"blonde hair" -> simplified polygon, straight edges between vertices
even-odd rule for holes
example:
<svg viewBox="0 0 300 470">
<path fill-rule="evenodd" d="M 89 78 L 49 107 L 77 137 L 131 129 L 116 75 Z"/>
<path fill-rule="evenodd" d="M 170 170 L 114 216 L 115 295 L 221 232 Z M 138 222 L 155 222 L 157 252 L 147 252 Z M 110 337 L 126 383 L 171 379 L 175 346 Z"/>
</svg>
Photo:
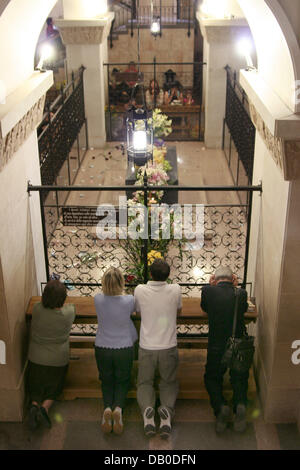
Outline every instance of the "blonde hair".
<svg viewBox="0 0 300 470">
<path fill-rule="evenodd" d="M 120 270 L 117 268 L 112 267 L 107 270 L 104 274 L 102 278 L 102 290 L 105 296 L 106 295 L 111 296 L 118 295 L 122 295 L 125 285 L 125 283 L 124 278 Z"/>
</svg>

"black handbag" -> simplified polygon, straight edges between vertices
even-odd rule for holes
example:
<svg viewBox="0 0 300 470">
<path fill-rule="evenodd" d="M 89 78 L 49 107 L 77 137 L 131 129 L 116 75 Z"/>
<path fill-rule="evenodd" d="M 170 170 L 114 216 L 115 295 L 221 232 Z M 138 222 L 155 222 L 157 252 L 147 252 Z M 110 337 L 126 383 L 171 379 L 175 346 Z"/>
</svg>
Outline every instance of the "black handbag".
<svg viewBox="0 0 300 470">
<path fill-rule="evenodd" d="M 226 348 L 221 360 L 221 363 L 223 367 L 229 368 L 233 371 L 239 373 L 244 373 L 248 372 L 252 364 L 255 349 L 254 344 L 255 337 L 247 335 L 246 328 L 241 338 L 235 338 L 237 318 L 239 298 L 239 290 L 235 288 L 235 304 L 232 335 L 227 341 Z"/>
</svg>

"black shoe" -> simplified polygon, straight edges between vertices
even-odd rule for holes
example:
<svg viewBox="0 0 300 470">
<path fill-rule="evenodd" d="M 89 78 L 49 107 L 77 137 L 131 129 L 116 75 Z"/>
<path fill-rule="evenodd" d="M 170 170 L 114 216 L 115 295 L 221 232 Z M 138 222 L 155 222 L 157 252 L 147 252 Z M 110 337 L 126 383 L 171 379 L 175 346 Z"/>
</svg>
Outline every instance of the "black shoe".
<svg viewBox="0 0 300 470">
<path fill-rule="evenodd" d="M 161 438 L 166 439 L 170 436 L 171 432 L 171 416 L 167 408 L 162 406 L 160 406 L 158 410 L 158 411 L 160 418 L 160 427 L 159 429 Z"/>
<path fill-rule="evenodd" d="M 37 429 L 39 425 L 38 414 L 39 416 L 39 407 L 35 405 L 31 405 L 29 412 L 28 424 L 31 431 L 33 431 Z"/>
<path fill-rule="evenodd" d="M 149 437 L 153 437 L 156 433 L 156 429 L 154 419 L 155 412 L 154 408 L 150 407 L 147 407 L 144 412 L 143 416 L 144 422 L 144 431 L 146 436 Z"/>
<path fill-rule="evenodd" d="M 221 409 L 218 415 L 217 416 L 215 428 L 217 433 L 219 434 L 224 432 L 226 430 L 230 415 L 230 409 L 228 405 L 222 405 Z"/>
<path fill-rule="evenodd" d="M 51 421 L 45 408 L 44 407 L 40 407 L 39 412 L 39 418 L 40 422 L 48 428 L 50 429 L 52 425 Z"/>
<path fill-rule="evenodd" d="M 245 431 L 247 426 L 246 419 L 246 406 L 243 404 L 238 404 L 236 410 L 235 418 L 234 419 L 234 423 L 233 428 L 234 426 L 234 431 L 239 432 L 241 433 Z"/>
</svg>

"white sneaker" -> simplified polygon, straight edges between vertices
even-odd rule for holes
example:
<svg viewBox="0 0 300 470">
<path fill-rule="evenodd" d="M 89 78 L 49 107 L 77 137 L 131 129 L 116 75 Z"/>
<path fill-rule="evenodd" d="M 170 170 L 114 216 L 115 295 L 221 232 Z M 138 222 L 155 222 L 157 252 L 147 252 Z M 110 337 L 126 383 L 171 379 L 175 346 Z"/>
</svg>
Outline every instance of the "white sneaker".
<svg viewBox="0 0 300 470">
<path fill-rule="evenodd" d="M 156 431 L 156 428 L 154 418 L 155 412 L 154 408 L 150 407 L 147 407 L 144 412 L 143 416 L 144 422 L 144 430 L 145 434 L 147 437 L 151 437 L 155 435 Z"/>
<path fill-rule="evenodd" d="M 122 409 L 121 408 L 117 406 L 114 410 L 112 414 L 113 420 L 113 432 L 116 434 L 121 434 L 123 431 L 122 411 Z"/>
<path fill-rule="evenodd" d="M 160 429 L 159 427 L 161 439 L 162 438 L 166 438 L 165 439 L 169 437 L 171 432 L 171 416 L 167 408 L 162 406 L 158 407 L 158 411 L 160 418 Z"/>
<path fill-rule="evenodd" d="M 108 434 L 109 433 L 112 431 L 112 412 L 111 408 L 107 407 L 104 411 L 102 420 L 101 427 L 104 433 Z"/>
</svg>

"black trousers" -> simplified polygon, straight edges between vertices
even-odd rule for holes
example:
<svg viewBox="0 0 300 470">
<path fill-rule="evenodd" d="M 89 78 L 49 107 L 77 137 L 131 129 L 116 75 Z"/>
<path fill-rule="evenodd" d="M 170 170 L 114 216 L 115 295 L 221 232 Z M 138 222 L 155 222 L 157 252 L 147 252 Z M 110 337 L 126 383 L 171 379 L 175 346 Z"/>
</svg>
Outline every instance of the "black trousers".
<svg viewBox="0 0 300 470">
<path fill-rule="evenodd" d="M 210 397 L 210 402 L 216 416 L 219 414 L 221 406 L 227 403 L 223 396 L 223 377 L 226 371 L 226 367 L 222 367 L 221 360 L 224 350 L 224 348 L 212 347 L 208 349 L 207 356 L 207 360 L 204 378 L 206 388 Z M 241 403 L 247 405 L 247 396 L 249 372 L 241 374 L 230 370 L 230 380 L 233 390 L 233 410 L 235 413 L 237 405 Z"/>
<path fill-rule="evenodd" d="M 119 349 L 100 348 L 95 346 L 95 355 L 100 378 L 101 382 L 103 398 L 105 408 L 109 407 L 113 409 L 117 406 L 124 408 L 128 391 L 130 386 L 131 378 L 131 373 L 134 356 L 134 348 L 132 347 Z"/>
</svg>

